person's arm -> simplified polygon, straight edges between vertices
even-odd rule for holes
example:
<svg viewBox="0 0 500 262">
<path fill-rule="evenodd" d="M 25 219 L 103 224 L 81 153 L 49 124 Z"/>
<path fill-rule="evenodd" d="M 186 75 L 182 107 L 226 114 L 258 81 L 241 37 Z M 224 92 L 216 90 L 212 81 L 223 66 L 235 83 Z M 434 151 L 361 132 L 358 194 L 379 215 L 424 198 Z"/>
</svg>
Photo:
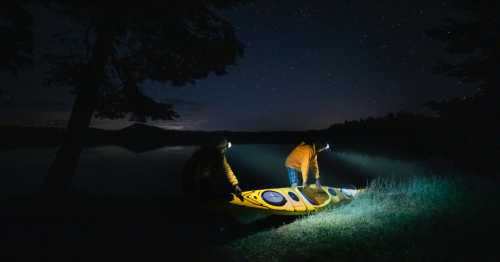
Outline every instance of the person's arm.
<svg viewBox="0 0 500 262">
<path fill-rule="evenodd" d="M 228 162 L 227 163 L 227 159 L 224 155 L 223 160 L 224 171 L 225 173 L 227 178 L 231 185 L 235 188 L 239 188 L 238 184 L 239 184 L 238 180 L 234 174 Z"/>
<path fill-rule="evenodd" d="M 319 171 L 318 163 L 317 159 L 317 155 L 315 155 L 311 161 L 311 170 L 314 175 L 316 179 L 317 180 L 318 180 L 320 176 Z"/>
<path fill-rule="evenodd" d="M 315 177 L 316 181 L 316 187 L 319 189 L 323 188 L 322 187 L 320 181 L 319 167 L 318 164 L 317 155 L 315 155 L 312 161 L 311 165 L 311 169 Z"/>
</svg>

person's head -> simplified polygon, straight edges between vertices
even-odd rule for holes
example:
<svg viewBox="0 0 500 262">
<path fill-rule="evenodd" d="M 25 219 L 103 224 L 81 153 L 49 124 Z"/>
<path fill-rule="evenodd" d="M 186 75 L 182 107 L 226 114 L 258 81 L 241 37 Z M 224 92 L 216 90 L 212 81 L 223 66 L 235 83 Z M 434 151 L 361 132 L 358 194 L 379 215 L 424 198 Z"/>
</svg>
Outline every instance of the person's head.
<svg viewBox="0 0 500 262">
<path fill-rule="evenodd" d="M 227 149 L 231 147 L 231 142 L 228 141 L 225 137 L 221 136 L 214 136 L 216 137 L 212 137 L 209 144 L 210 146 L 215 148 L 219 150 L 224 153 Z"/>
<path fill-rule="evenodd" d="M 312 144 L 314 144 L 316 151 L 317 152 L 319 153 L 320 152 L 330 149 L 330 147 L 329 143 L 322 141 L 316 141 Z"/>
</svg>

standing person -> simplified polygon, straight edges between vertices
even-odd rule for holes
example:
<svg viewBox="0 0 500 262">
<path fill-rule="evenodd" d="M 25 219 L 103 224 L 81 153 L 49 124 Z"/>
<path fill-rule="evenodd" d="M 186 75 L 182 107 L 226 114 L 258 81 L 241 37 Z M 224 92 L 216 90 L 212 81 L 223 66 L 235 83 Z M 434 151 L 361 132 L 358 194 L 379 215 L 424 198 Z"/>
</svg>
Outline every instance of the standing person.
<svg viewBox="0 0 500 262">
<path fill-rule="evenodd" d="M 309 168 L 312 172 L 316 180 L 316 184 L 317 188 L 321 188 L 319 166 L 318 168 L 317 154 L 329 148 L 329 144 L 324 142 L 301 142 L 298 146 L 293 149 L 286 159 L 285 164 L 287 171 L 290 183 L 292 187 L 297 187 L 299 183 L 299 176 L 301 177 L 303 186 L 306 187 L 308 183 L 308 176 Z"/>
<path fill-rule="evenodd" d="M 227 160 L 226 155 L 227 150 L 231 147 L 231 143 L 224 137 L 215 137 L 206 145 L 201 147 L 195 151 L 184 167 L 182 175 L 182 189 L 184 193 L 192 196 L 196 196 L 206 200 L 217 199 L 227 199 L 230 193 L 234 193 L 239 196 L 241 192 L 238 180 Z"/>
</svg>

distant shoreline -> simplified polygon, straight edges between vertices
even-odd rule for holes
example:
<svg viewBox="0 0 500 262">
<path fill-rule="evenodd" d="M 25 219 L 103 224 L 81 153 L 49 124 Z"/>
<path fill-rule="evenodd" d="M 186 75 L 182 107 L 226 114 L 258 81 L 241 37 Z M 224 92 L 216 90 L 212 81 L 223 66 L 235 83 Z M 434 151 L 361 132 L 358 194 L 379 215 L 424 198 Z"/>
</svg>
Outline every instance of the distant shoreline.
<svg viewBox="0 0 500 262">
<path fill-rule="evenodd" d="M 91 147 L 113 145 L 125 147 L 133 150 L 136 149 L 140 151 L 165 146 L 176 146 L 199 145 L 204 144 L 212 135 L 221 135 L 226 137 L 235 143 L 244 144 L 280 144 L 295 143 L 309 136 L 321 136 L 325 134 L 325 130 L 317 131 L 270 131 L 260 132 L 238 131 L 202 131 L 170 130 L 148 125 L 135 124 L 128 127 L 117 130 L 109 130 L 93 128 L 89 128 L 88 136 L 84 142 L 84 147 Z M 0 148 L 33 147 L 41 147 L 56 146 L 60 145 L 63 140 L 65 133 L 65 128 L 45 127 L 0 127 Z"/>
</svg>

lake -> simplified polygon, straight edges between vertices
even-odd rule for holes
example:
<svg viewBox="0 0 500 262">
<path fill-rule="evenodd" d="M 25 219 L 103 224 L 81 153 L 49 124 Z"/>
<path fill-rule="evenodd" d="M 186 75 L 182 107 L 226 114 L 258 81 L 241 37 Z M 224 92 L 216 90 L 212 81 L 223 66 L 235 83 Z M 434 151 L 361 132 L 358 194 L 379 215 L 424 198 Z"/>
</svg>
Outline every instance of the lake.
<svg viewBox="0 0 500 262">
<path fill-rule="evenodd" d="M 293 221 L 296 217 L 270 217 L 249 213 L 230 218 L 219 215 L 183 199 L 179 188 L 182 166 L 197 147 L 166 147 L 141 153 L 135 153 L 120 147 L 110 147 L 87 148 L 82 152 L 80 164 L 72 186 L 79 191 L 102 197 L 75 198 L 68 203 L 49 211 L 38 200 L 37 194 L 34 198 L 9 198 L 10 194 L 27 194 L 38 191 L 56 152 L 56 148 L 24 148 L 0 151 L 0 191 L 8 197 L 2 199 L 0 207 L 0 231 L 4 232 L 0 238 L 0 243 L 6 243 L 4 256 L 26 261 L 71 261 L 75 259 L 79 261 L 114 261 L 133 258 L 138 261 L 151 260 L 171 260 L 173 255 L 184 257 L 186 261 L 194 261 L 191 256 L 208 256 L 203 253 L 217 245 Z M 426 161 L 405 161 L 390 157 L 351 151 L 325 152 L 318 155 L 322 184 L 332 186 L 344 186 L 352 184 L 362 188 L 372 179 L 383 176 L 404 176 L 433 174 L 436 169 Z M 234 145 L 228 152 L 227 157 L 244 190 L 288 186 L 288 180 L 284 165 L 285 158 L 295 145 L 257 145 Z M 209 261 L 222 258 L 220 254 L 215 254 Z"/>
<path fill-rule="evenodd" d="M 73 186 L 78 190 L 94 194 L 141 195 L 170 195 L 175 196 L 180 194 L 180 175 L 183 165 L 197 147 L 191 146 L 173 146 L 140 153 L 136 153 L 121 147 L 113 146 L 89 148 L 83 150 L 77 172 L 73 180 Z M 402 161 L 391 158 L 365 154 L 361 152 L 321 152 L 318 156 L 322 184 L 332 186 L 343 186 L 350 184 L 358 186 L 365 186 L 372 178 L 387 175 L 422 175 L 430 171 L 426 161 Z M 234 145 L 227 153 L 228 160 L 239 180 L 243 190 L 248 190 L 262 188 L 288 186 L 288 179 L 284 166 L 284 162 L 288 153 L 293 149 L 295 145 L 259 145 Z M 6 193 L 25 193 L 36 192 L 39 188 L 56 153 L 56 148 L 21 148 L 17 149 L 0 151 L 0 191 Z M 310 183 L 315 182 L 310 174 Z"/>
</svg>

